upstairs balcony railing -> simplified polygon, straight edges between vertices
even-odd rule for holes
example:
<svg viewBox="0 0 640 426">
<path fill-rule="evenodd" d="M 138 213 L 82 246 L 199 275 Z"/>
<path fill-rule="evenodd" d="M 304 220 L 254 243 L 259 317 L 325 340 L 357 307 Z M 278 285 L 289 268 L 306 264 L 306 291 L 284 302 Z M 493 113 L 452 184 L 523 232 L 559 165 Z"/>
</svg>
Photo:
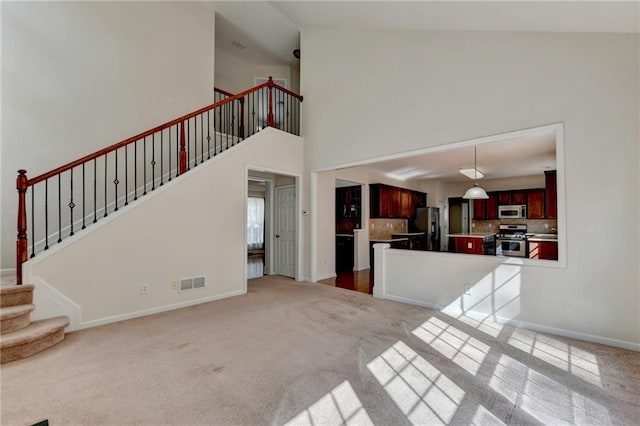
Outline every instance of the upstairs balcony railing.
<svg viewBox="0 0 640 426">
<path fill-rule="evenodd" d="M 139 134 L 38 176 L 29 178 L 26 170 L 19 170 L 17 178 L 18 204 L 16 258 L 16 284 L 22 284 L 22 265 L 28 259 L 108 216 L 230 148 L 268 126 L 296 135 L 300 135 L 300 105 L 304 97 L 274 83 L 271 76 L 267 82 L 235 95 L 220 89 L 214 89 L 215 103 Z"/>
</svg>

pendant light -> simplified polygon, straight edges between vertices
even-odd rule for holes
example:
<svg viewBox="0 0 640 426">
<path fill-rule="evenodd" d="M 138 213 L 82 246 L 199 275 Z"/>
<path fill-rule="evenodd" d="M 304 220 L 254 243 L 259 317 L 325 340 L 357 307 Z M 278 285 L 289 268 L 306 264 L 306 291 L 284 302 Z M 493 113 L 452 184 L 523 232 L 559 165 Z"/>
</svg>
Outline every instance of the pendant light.
<svg viewBox="0 0 640 426">
<path fill-rule="evenodd" d="M 477 148 L 478 147 L 474 146 L 474 170 L 475 170 L 473 186 L 467 190 L 463 197 L 465 199 L 487 199 L 489 198 L 487 194 L 484 189 L 479 186 L 475 180 L 477 179 Z"/>
</svg>

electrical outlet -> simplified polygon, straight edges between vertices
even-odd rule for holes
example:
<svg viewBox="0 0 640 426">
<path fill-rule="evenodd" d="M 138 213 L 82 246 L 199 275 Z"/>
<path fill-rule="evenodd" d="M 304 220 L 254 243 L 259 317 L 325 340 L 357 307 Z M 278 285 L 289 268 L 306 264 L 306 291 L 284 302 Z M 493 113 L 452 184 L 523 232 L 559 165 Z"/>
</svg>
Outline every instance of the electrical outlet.
<svg viewBox="0 0 640 426">
<path fill-rule="evenodd" d="M 464 294 L 469 296 L 472 295 L 472 286 L 470 285 L 464 285 Z"/>
<path fill-rule="evenodd" d="M 545 229 L 548 229 L 549 228 L 549 224 L 547 223 L 545 223 L 544 226 Z"/>
<path fill-rule="evenodd" d="M 178 282 L 177 280 L 173 280 L 172 282 L 171 280 L 171 289 L 176 290 L 178 287 Z"/>
<path fill-rule="evenodd" d="M 145 295 L 148 294 L 149 289 L 149 285 L 145 283 L 144 283 L 140 285 L 140 293 L 141 295 Z"/>
</svg>

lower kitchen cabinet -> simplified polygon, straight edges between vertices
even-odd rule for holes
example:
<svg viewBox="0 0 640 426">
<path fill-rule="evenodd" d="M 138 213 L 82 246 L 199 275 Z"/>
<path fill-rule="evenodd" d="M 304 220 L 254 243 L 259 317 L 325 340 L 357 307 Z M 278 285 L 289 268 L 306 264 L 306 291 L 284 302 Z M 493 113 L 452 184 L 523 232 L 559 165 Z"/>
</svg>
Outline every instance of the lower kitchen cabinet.
<svg viewBox="0 0 640 426">
<path fill-rule="evenodd" d="M 529 258 L 533 259 L 558 260 L 558 241 L 528 241 L 528 248 Z"/>
<path fill-rule="evenodd" d="M 336 272 L 349 271 L 353 271 L 354 263 L 354 236 L 336 235 L 336 249 L 335 256 L 336 254 L 335 262 Z"/>
<path fill-rule="evenodd" d="M 495 234 L 482 237 L 472 237 L 458 236 L 449 238 L 449 251 L 451 252 L 468 254 L 487 255 L 495 255 Z"/>
</svg>

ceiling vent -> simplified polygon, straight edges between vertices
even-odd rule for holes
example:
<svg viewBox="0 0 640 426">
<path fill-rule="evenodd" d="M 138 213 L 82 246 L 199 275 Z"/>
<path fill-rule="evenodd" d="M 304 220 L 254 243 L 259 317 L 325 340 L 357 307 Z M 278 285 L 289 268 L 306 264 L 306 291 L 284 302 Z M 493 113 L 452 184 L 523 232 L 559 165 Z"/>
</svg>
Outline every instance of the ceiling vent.
<svg viewBox="0 0 640 426">
<path fill-rule="evenodd" d="M 205 287 L 206 285 L 204 276 L 200 277 L 196 277 L 192 278 L 181 279 L 180 282 L 179 292 L 183 292 L 188 291 L 200 289 Z"/>
<path fill-rule="evenodd" d="M 236 40 L 233 40 L 230 45 L 240 50 L 244 50 L 246 47 L 246 45 L 245 45 L 240 42 Z"/>
</svg>

